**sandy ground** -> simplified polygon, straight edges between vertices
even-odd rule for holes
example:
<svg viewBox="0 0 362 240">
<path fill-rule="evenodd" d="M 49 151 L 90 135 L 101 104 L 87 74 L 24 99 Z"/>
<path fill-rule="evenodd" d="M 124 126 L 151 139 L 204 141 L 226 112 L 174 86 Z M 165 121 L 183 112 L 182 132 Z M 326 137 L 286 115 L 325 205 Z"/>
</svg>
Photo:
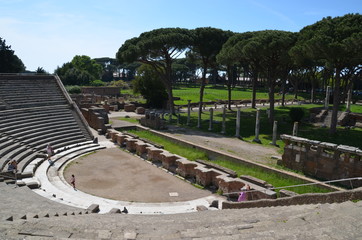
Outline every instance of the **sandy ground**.
<svg viewBox="0 0 362 240">
<path fill-rule="evenodd" d="M 154 203 L 161 202 L 172 202 L 192 200 L 212 195 L 210 191 L 198 189 L 190 184 L 139 158 L 118 148 L 108 148 L 75 160 L 67 167 L 64 173 L 64 177 L 69 183 L 71 174 L 74 174 L 76 179 L 76 188 L 84 192 L 94 195 L 116 200 L 140 202 L 150 202 Z M 179 196 L 170 196 L 170 193 L 177 193 Z"/>
<path fill-rule="evenodd" d="M 194 130 L 186 129 L 181 127 L 177 127 L 171 126 L 167 131 L 162 131 L 177 138 L 201 145 L 224 152 L 228 154 L 235 155 L 251 161 L 267 165 L 275 165 L 277 160 L 270 158 L 273 156 L 277 156 L 281 157 L 281 153 L 278 153 L 278 148 L 272 146 L 268 147 L 261 145 L 244 141 L 236 138 L 226 137 L 220 134 L 210 133 Z"/>
</svg>

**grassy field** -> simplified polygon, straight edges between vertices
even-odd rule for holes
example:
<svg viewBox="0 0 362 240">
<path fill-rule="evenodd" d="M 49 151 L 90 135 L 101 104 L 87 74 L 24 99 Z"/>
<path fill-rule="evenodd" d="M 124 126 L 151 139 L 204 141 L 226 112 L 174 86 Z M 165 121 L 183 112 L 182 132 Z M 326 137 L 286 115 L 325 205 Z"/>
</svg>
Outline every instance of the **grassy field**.
<svg viewBox="0 0 362 240">
<path fill-rule="evenodd" d="M 187 100 L 191 100 L 193 102 L 199 102 L 199 95 L 200 97 L 199 91 L 200 91 L 199 87 L 180 86 L 176 86 L 173 90 L 173 95 L 180 98 L 180 100 L 175 101 L 175 105 L 184 105 L 188 103 Z M 222 100 L 228 99 L 228 93 L 227 89 L 223 86 L 206 86 L 204 92 L 204 102 Z M 252 91 L 249 89 L 244 89 L 237 87 L 232 90 L 232 100 L 237 100 L 252 99 Z M 257 91 L 257 99 L 268 99 L 268 93 L 264 91 Z M 286 99 L 292 99 L 294 95 L 286 95 Z M 280 99 L 282 95 L 275 94 L 275 99 Z"/>
<path fill-rule="evenodd" d="M 269 173 L 257 168 L 250 167 L 240 164 L 230 162 L 225 160 L 217 159 L 212 162 L 233 170 L 237 172 L 239 176 L 242 175 L 248 175 L 253 176 L 266 181 L 271 184 L 275 187 L 280 187 L 294 185 L 303 184 L 304 182 L 293 179 L 280 176 L 275 173 Z M 190 160 L 194 160 L 199 159 L 208 160 L 207 154 L 199 150 L 191 148 L 181 146 L 175 143 L 171 142 L 164 138 L 156 135 L 152 133 L 145 131 L 141 131 L 131 130 L 130 133 L 137 135 L 142 138 L 155 142 L 164 146 L 164 149 L 172 153 L 186 158 Z M 304 193 L 317 192 L 329 192 L 329 190 L 315 186 L 305 186 L 301 187 L 290 189 L 300 194 Z"/>
<path fill-rule="evenodd" d="M 149 139 L 150 141 L 154 142 L 163 146 L 165 150 L 184 157 L 190 160 L 194 160 L 199 159 L 207 160 L 208 158 L 205 152 L 200 151 L 196 149 L 191 149 L 187 147 L 182 146 L 175 144 L 164 138 L 156 135 L 150 132 L 146 131 L 129 130 L 128 132 L 129 132 L 138 136 L 145 139 Z"/>
</svg>

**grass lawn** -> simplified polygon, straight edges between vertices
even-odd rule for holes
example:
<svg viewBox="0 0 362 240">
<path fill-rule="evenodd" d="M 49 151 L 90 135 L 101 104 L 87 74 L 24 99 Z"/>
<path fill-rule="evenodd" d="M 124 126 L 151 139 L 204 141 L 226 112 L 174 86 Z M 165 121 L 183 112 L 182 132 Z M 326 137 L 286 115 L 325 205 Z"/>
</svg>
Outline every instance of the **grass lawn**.
<svg viewBox="0 0 362 240">
<path fill-rule="evenodd" d="M 175 101 L 175 105 L 184 105 L 188 103 L 187 100 L 192 100 L 192 102 L 199 102 L 199 97 L 200 95 L 199 90 L 200 90 L 199 86 L 195 87 L 183 86 L 176 86 L 173 90 L 173 95 L 176 97 L 180 97 L 180 100 Z M 226 87 L 222 86 L 209 86 L 211 85 L 205 87 L 204 94 L 204 102 L 222 100 L 228 99 L 228 92 Z M 237 87 L 232 90 L 232 100 L 238 100 L 251 99 L 252 95 L 252 89 L 244 89 Z M 257 99 L 268 99 L 268 93 L 265 91 L 257 91 Z M 294 95 L 286 95 L 286 99 L 292 99 Z M 275 99 L 280 99 L 282 95 L 275 94 Z"/>
<path fill-rule="evenodd" d="M 117 119 L 120 120 L 126 121 L 132 123 L 138 124 L 139 123 L 138 119 L 133 118 L 129 117 L 129 118 L 124 117 L 121 117 Z"/>
<path fill-rule="evenodd" d="M 137 135 L 141 138 L 148 139 L 151 141 L 161 145 L 165 148 L 164 149 L 174 154 L 176 154 L 184 157 L 190 160 L 194 160 L 199 159 L 207 160 L 208 158 L 206 154 L 206 153 L 196 149 L 193 149 L 186 147 L 178 145 L 162 137 L 156 135 L 150 132 L 146 131 L 129 130 L 128 132 Z"/>
<path fill-rule="evenodd" d="M 257 168 L 250 167 L 240 164 L 235 163 L 228 161 L 218 159 L 212 161 L 212 162 L 225 167 L 233 170 L 237 172 L 239 176 L 242 175 L 249 175 L 266 181 L 271 184 L 275 187 L 279 187 L 302 184 L 305 182 L 293 179 L 280 176 L 275 173 L 270 173 Z M 137 135 L 142 138 L 152 141 L 164 146 L 164 149 L 172 153 L 186 158 L 190 160 L 194 160 L 199 159 L 208 160 L 207 154 L 199 150 L 181 146 L 166 139 L 162 137 L 156 135 L 147 131 L 143 131 L 131 130 L 130 133 Z M 287 190 L 295 191 L 300 194 L 304 193 L 317 192 L 329 192 L 329 190 L 315 186 L 304 186 Z"/>
</svg>

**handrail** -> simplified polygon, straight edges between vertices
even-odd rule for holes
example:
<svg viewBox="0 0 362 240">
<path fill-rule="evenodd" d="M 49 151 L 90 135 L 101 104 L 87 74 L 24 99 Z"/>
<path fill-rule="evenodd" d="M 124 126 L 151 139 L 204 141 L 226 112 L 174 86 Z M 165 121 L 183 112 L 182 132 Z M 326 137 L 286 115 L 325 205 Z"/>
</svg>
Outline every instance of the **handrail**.
<svg viewBox="0 0 362 240">
<path fill-rule="evenodd" d="M 318 185 L 321 183 L 329 183 L 338 182 L 347 181 L 358 180 L 362 180 L 362 177 L 356 177 L 352 178 L 348 178 L 335 180 L 326 181 L 323 181 L 319 183 L 310 183 L 294 185 L 280 187 L 266 188 L 264 189 L 266 190 L 248 190 L 245 192 L 265 192 L 269 190 L 273 190 L 289 188 L 305 186 L 314 185 Z M 223 195 L 239 194 L 240 192 L 239 190 L 238 192 L 224 193 Z M 353 186 L 351 183 L 351 187 L 353 188 Z"/>
<path fill-rule="evenodd" d="M 92 132 L 88 123 L 81 112 L 76 104 L 70 97 L 60 79 L 58 75 L 56 74 L 54 75 L 59 87 L 61 88 L 61 90 L 68 101 L 68 102 L 70 105 L 76 112 L 78 116 L 83 123 L 86 127 L 86 129 L 88 133 L 91 137 L 93 140 L 94 138 L 94 136 Z"/>
</svg>

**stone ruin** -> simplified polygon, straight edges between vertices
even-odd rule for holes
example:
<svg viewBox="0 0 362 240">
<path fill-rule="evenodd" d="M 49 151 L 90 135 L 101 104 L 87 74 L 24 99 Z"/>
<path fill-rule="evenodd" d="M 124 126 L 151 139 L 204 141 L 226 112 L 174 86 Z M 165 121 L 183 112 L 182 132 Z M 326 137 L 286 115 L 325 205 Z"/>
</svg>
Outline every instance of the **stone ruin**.
<svg viewBox="0 0 362 240">
<path fill-rule="evenodd" d="M 163 116 L 155 112 L 151 112 L 147 111 L 144 118 L 143 116 L 140 120 L 140 124 L 143 126 L 158 130 L 162 129 L 166 129 L 166 121 L 161 117 Z"/>
<path fill-rule="evenodd" d="M 287 135 L 281 135 L 281 138 L 285 143 L 284 153 L 281 161 L 279 164 L 291 169 L 300 171 L 307 175 L 311 176 L 318 179 L 327 180 L 332 180 L 348 178 L 361 177 L 362 175 L 362 151 L 358 148 L 349 146 L 317 141 L 304 138 Z M 346 181 L 338 183 L 345 187 L 349 188 L 362 187 L 362 181 Z"/>
<path fill-rule="evenodd" d="M 99 134 L 105 134 L 108 127 L 109 121 L 108 114 L 105 108 L 93 106 L 89 108 L 82 108 L 81 111 L 83 115 L 87 122 L 88 122 L 89 126 L 98 131 Z"/>
</svg>

